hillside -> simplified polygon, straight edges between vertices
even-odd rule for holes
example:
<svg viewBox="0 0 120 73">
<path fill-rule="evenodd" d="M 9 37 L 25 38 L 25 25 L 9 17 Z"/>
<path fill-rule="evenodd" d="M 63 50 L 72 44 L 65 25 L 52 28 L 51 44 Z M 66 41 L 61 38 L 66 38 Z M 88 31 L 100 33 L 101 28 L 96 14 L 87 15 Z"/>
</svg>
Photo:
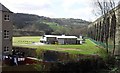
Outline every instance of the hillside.
<svg viewBox="0 0 120 73">
<path fill-rule="evenodd" d="M 80 19 L 66 18 L 52 18 L 41 16 L 31 14 L 15 13 L 14 12 L 13 17 L 14 29 L 14 33 L 12 33 L 16 36 L 27 35 L 36 35 L 51 34 L 59 34 L 74 35 L 81 35 L 79 34 L 85 35 L 86 33 L 86 28 L 87 26 L 90 22 Z"/>
</svg>

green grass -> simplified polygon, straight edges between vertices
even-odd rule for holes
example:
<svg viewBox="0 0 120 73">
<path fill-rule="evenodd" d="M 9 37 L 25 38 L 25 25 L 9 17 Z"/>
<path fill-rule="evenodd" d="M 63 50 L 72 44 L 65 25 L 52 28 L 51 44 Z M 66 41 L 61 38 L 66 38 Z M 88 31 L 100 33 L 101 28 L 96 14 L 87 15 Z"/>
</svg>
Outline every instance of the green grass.
<svg viewBox="0 0 120 73">
<path fill-rule="evenodd" d="M 104 55 L 103 54 L 105 55 L 105 51 L 101 48 L 100 48 L 90 40 L 88 39 L 86 39 L 86 43 L 81 45 L 41 45 L 37 46 L 35 45 L 31 45 L 32 42 L 39 42 L 39 41 L 41 37 L 39 36 L 33 36 L 35 37 L 31 36 L 33 37 L 29 36 L 24 36 L 26 37 L 14 37 L 13 40 L 13 44 L 14 46 L 18 46 L 32 48 L 37 48 L 37 52 L 40 52 L 42 50 L 51 50 L 63 52 L 67 52 L 73 54 L 87 54 L 88 55 L 95 54 L 102 55 L 100 54 Z M 24 41 L 29 41 L 27 42 L 22 42 Z"/>
<path fill-rule="evenodd" d="M 23 36 L 21 37 L 13 37 L 13 45 L 19 45 L 32 44 L 34 42 L 39 42 L 41 37 L 42 36 Z"/>
<path fill-rule="evenodd" d="M 38 46 L 38 51 L 39 49 L 54 50 L 56 51 L 68 52 L 73 54 L 97 54 L 100 48 L 99 48 L 89 40 L 86 40 L 86 43 L 82 45 L 45 45 L 45 46 Z M 65 49 L 65 50 L 59 50 L 59 49 Z M 72 50 L 72 49 L 76 49 L 76 50 Z M 66 50 L 69 49 L 69 50 Z M 71 49 L 71 50 L 70 49 Z"/>
</svg>

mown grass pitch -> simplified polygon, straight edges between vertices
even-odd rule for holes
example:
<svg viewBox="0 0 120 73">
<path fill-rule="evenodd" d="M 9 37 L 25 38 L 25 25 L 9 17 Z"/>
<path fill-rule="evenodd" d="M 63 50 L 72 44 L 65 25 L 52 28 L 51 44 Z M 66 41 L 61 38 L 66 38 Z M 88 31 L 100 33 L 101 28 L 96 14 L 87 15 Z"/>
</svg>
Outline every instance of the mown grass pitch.
<svg viewBox="0 0 120 73">
<path fill-rule="evenodd" d="M 33 48 L 37 48 L 37 51 L 41 50 L 41 49 L 44 49 L 44 50 L 55 50 L 55 51 L 67 52 L 72 54 L 87 54 L 87 55 L 97 54 L 100 55 L 102 52 L 104 55 L 105 51 L 102 48 L 100 48 L 95 44 L 88 39 L 86 40 L 86 43 L 81 45 L 41 45 L 41 46 L 31 46 L 31 47 L 33 47 Z M 29 47 L 30 47 L 30 46 Z"/>
<path fill-rule="evenodd" d="M 13 45 L 26 45 L 24 44 L 28 45 L 26 44 L 31 44 L 35 42 L 39 42 L 41 37 L 42 36 L 23 36 L 19 37 L 13 37 Z"/>
<path fill-rule="evenodd" d="M 51 50 L 63 52 L 67 52 L 73 54 L 89 54 L 87 55 L 94 54 L 101 54 L 102 52 L 102 55 L 106 53 L 105 52 L 102 48 L 100 48 L 94 43 L 90 40 L 88 39 L 86 39 L 86 43 L 85 43 L 81 45 L 52 45 L 54 44 L 50 45 L 30 45 L 34 42 L 39 42 L 41 37 L 42 36 L 26 36 L 22 37 L 13 37 L 13 46 L 27 47 L 30 48 L 37 48 L 37 52 L 40 52 L 42 50 Z"/>
</svg>

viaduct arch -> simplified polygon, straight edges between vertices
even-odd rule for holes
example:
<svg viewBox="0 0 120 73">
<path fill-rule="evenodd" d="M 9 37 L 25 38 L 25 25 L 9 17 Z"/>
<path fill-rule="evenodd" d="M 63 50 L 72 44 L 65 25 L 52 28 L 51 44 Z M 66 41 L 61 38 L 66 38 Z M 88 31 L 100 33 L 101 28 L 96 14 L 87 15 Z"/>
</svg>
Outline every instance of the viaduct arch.
<svg viewBox="0 0 120 73">
<path fill-rule="evenodd" d="M 118 6 L 110 11 L 109 10 L 109 14 L 108 12 L 107 14 L 102 16 L 90 24 L 89 23 L 88 30 L 88 37 L 89 37 L 99 42 L 105 43 L 107 40 L 108 44 L 109 51 L 110 50 L 112 51 L 110 52 L 115 51 L 115 53 L 113 54 L 118 55 L 120 55 L 120 3 Z M 106 24 L 104 21 L 104 16 L 107 16 L 105 17 L 106 19 Z M 115 47 L 115 50 L 114 49 Z"/>
</svg>

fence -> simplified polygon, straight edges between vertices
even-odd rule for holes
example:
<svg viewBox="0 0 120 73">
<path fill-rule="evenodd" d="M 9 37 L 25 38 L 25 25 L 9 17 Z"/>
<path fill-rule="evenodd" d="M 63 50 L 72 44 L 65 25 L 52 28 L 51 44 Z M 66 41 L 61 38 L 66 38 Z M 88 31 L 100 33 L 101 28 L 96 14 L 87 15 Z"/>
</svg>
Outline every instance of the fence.
<svg viewBox="0 0 120 73">
<path fill-rule="evenodd" d="M 104 42 L 96 41 L 90 38 L 89 39 L 97 45 L 100 46 L 104 47 L 102 48 L 107 48 L 106 44 Z M 113 45 L 108 44 L 108 48 L 111 49 L 113 49 Z"/>
</svg>

